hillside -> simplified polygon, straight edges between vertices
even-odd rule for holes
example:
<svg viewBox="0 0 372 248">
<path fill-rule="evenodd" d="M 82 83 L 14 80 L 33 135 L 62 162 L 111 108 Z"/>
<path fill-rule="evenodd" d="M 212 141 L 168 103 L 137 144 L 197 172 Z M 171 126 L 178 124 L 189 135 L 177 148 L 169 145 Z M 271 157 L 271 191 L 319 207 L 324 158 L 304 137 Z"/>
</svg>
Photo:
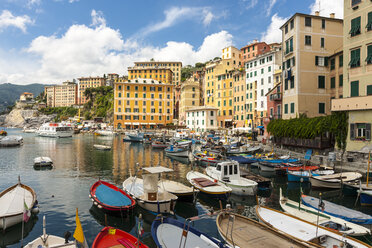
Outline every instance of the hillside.
<svg viewBox="0 0 372 248">
<path fill-rule="evenodd" d="M 45 85 L 40 84 L 18 85 L 6 83 L 7 84 L 0 84 L 0 112 L 6 109 L 6 107 L 14 104 L 16 100 L 18 100 L 20 96 L 23 92 L 28 92 L 33 93 L 35 97 L 39 95 L 40 93 L 44 91 L 44 87 Z"/>
</svg>

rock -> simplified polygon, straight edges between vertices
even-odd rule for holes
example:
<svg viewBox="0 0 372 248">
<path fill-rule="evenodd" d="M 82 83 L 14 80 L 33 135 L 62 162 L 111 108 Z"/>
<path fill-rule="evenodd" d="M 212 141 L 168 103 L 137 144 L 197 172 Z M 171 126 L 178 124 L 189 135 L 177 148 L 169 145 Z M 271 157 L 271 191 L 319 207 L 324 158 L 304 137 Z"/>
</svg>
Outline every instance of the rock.
<svg viewBox="0 0 372 248">
<path fill-rule="evenodd" d="M 56 116 L 55 114 L 51 115 L 39 115 L 39 111 L 31 109 L 27 109 L 27 110 L 15 108 L 6 116 L 4 123 L 5 126 L 9 126 L 21 128 L 36 128 L 40 127 L 43 123 L 47 122 L 51 122 Z"/>
</svg>

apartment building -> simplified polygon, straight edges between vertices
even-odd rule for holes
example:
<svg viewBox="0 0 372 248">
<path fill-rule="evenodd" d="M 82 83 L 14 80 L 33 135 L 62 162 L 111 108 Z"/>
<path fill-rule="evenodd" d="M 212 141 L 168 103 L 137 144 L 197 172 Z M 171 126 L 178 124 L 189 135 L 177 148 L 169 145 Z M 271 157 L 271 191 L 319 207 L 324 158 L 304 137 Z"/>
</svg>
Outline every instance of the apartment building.
<svg viewBox="0 0 372 248">
<path fill-rule="evenodd" d="M 190 77 L 190 78 L 183 82 L 181 86 L 180 94 L 179 115 L 179 124 L 181 125 L 185 125 L 186 123 L 186 110 L 197 107 L 197 106 L 201 106 L 200 99 L 201 92 L 200 87 L 200 82 L 198 78 L 196 77 Z"/>
<path fill-rule="evenodd" d="M 181 76 L 182 62 L 178 62 L 172 61 L 174 62 L 154 61 L 147 61 L 145 62 L 134 62 L 135 66 L 131 68 L 135 70 L 142 69 L 151 70 L 155 69 L 160 69 L 162 68 L 172 70 L 173 74 L 171 81 L 167 81 L 167 83 L 171 83 L 175 85 L 180 85 L 181 81 Z M 156 80 L 161 81 L 165 81 L 159 78 L 153 78 Z M 141 76 L 137 76 L 143 78 L 145 77 Z M 129 77 L 129 79 L 133 79 L 131 78 Z M 129 69 L 128 72 L 129 74 Z M 136 78 L 138 77 L 133 77 Z"/>
<path fill-rule="evenodd" d="M 290 19 L 281 26 L 282 34 L 282 43 L 283 61 L 282 65 L 283 75 L 283 118 L 286 119 L 298 117 L 299 115 L 304 114 L 309 117 L 320 116 L 330 114 L 329 73 L 328 67 L 329 57 L 334 54 L 336 50 L 342 48 L 343 42 L 343 20 L 334 18 L 334 13 L 327 17 L 319 16 L 319 11 L 314 15 L 310 15 L 298 13 L 294 14 Z"/>
<path fill-rule="evenodd" d="M 372 100 L 372 5 L 370 1 L 364 0 L 344 0 L 344 21 L 343 32 L 344 36 L 343 41 L 343 93 L 342 98 L 332 100 L 332 111 L 347 111 L 349 124 L 346 151 L 359 151 L 365 147 L 371 147 Z"/>
<path fill-rule="evenodd" d="M 259 55 L 267 52 L 271 50 L 270 45 L 269 45 L 264 42 L 259 42 L 256 40 L 253 41 L 253 42 L 241 48 L 241 64 L 243 65 L 247 62 L 253 59 Z"/>
<path fill-rule="evenodd" d="M 139 67 L 128 67 L 128 79 L 131 80 L 139 78 L 148 79 L 152 80 L 151 79 L 167 84 L 173 84 L 173 73 L 171 69 L 167 68 L 159 68 Z"/>
<path fill-rule="evenodd" d="M 136 78 L 138 79 L 130 79 L 126 81 L 119 81 L 114 83 L 114 127 L 117 128 L 135 129 L 144 127 L 149 128 L 155 128 L 163 126 L 173 122 L 173 99 L 174 85 L 164 83 L 153 79 Z"/>
<path fill-rule="evenodd" d="M 215 59 L 217 60 L 213 60 L 206 63 L 205 69 L 204 84 L 205 82 L 204 89 L 204 105 L 209 106 L 216 106 L 215 100 L 216 86 L 216 81 L 217 79 L 216 74 L 216 70 L 220 67 L 222 63 L 222 59 Z"/>
<path fill-rule="evenodd" d="M 47 101 L 47 107 L 68 107 L 79 104 L 78 103 L 78 86 L 76 83 L 67 81 L 59 85 L 45 86 L 44 90 L 46 95 Z"/>
<path fill-rule="evenodd" d="M 107 85 L 106 84 L 106 77 L 100 77 L 96 76 L 98 77 L 84 77 L 78 78 L 79 82 L 79 104 L 82 105 L 86 103 L 87 101 L 87 99 L 84 93 L 87 88 L 95 88 L 103 86 Z"/>
<path fill-rule="evenodd" d="M 234 107 L 233 112 L 234 117 L 233 126 L 236 127 L 243 127 L 247 126 L 246 119 L 246 88 L 245 71 L 241 69 L 237 70 L 237 68 L 233 73 L 233 85 L 234 89 L 233 94 L 234 98 L 233 103 Z"/>
<path fill-rule="evenodd" d="M 198 132 L 202 132 L 214 130 L 218 128 L 217 121 L 217 114 L 218 108 L 213 107 L 209 106 L 202 106 L 198 107 L 192 108 L 186 110 L 186 125 L 188 129 L 193 130 Z"/>
<path fill-rule="evenodd" d="M 329 91 L 331 100 L 334 99 L 343 98 L 343 48 L 339 49 L 333 54 L 329 57 L 329 63 L 328 67 L 329 71 L 329 76 L 327 82 L 327 83 L 330 87 Z"/>
</svg>

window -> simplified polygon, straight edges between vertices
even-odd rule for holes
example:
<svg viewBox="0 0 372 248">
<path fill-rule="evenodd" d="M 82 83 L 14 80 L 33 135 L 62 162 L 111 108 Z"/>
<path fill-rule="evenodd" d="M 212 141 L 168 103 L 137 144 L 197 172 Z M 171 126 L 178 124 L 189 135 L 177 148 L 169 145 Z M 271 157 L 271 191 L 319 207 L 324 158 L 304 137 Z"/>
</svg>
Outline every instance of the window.
<svg viewBox="0 0 372 248">
<path fill-rule="evenodd" d="M 120 84 L 118 87 L 118 90 L 121 90 L 122 88 L 122 86 Z"/>
<path fill-rule="evenodd" d="M 359 67 L 360 65 L 360 48 L 353 50 L 350 52 L 350 59 L 349 66 L 352 68 Z"/>
<path fill-rule="evenodd" d="M 284 107 L 284 113 L 287 114 L 288 114 L 288 104 L 285 104 Z"/>
<path fill-rule="evenodd" d="M 324 38 L 321 38 L 321 48 L 324 48 L 325 44 L 325 42 Z"/>
<path fill-rule="evenodd" d="M 284 86 L 285 90 L 288 90 L 288 79 L 285 79 L 285 88 Z"/>
<path fill-rule="evenodd" d="M 339 75 L 339 87 L 342 87 L 343 85 L 343 75 L 341 75 L 343 74 Z"/>
<path fill-rule="evenodd" d="M 288 25 L 285 25 L 285 34 L 289 33 L 288 32 Z"/>
<path fill-rule="evenodd" d="M 214 124 L 213 120 L 210 120 L 210 125 L 213 126 Z"/>
<path fill-rule="evenodd" d="M 261 69 L 261 74 L 264 74 L 264 68 Z"/>
<path fill-rule="evenodd" d="M 367 56 L 366 60 L 367 64 L 372 64 L 372 45 L 368 45 L 367 48 Z"/>
<path fill-rule="evenodd" d="M 318 66 L 328 66 L 328 57 L 316 56 L 315 57 L 315 65 Z"/>
<path fill-rule="evenodd" d="M 367 94 L 366 93 L 367 96 L 372 95 L 372 85 L 367 85 L 367 89 L 366 92 Z"/>
<path fill-rule="evenodd" d="M 361 18 L 360 16 L 351 20 L 351 28 L 349 32 L 349 33 L 351 36 L 352 37 L 357 35 L 361 33 Z"/>
<path fill-rule="evenodd" d="M 290 112 L 293 113 L 295 112 L 295 103 L 291 103 L 290 106 Z"/>
<path fill-rule="evenodd" d="M 339 67 L 343 67 L 343 55 L 340 55 L 339 58 Z"/>
<path fill-rule="evenodd" d="M 371 140 L 371 123 L 351 123 L 350 126 L 350 139 L 353 140 Z"/>
<path fill-rule="evenodd" d="M 293 29 L 294 27 L 294 20 L 293 18 L 290 22 L 290 29 Z"/>
<path fill-rule="evenodd" d="M 305 45 L 311 45 L 311 36 L 307 35 L 305 35 Z"/>
<path fill-rule="evenodd" d="M 119 92 L 118 95 L 119 99 L 121 96 L 121 92 Z"/>
<path fill-rule="evenodd" d="M 372 30 L 372 12 L 369 12 L 368 15 L 368 21 L 366 26 L 367 30 L 368 31 Z"/>
<path fill-rule="evenodd" d="M 350 84 L 350 97 L 360 96 L 359 95 L 359 81 L 352 81 Z"/>
<path fill-rule="evenodd" d="M 325 88 L 325 76 L 318 76 L 318 88 L 323 89 Z"/>
<path fill-rule="evenodd" d="M 335 77 L 332 77 L 330 80 L 330 86 L 331 88 L 335 88 L 335 83 L 336 85 L 335 81 Z"/>
<path fill-rule="evenodd" d="M 325 114 L 325 103 L 320 103 L 318 104 L 319 110 L 319 114 Z"/>
<path fill-rule="evenodd" d="M 305 17 L 305 26 L 309 27 L 313 26 L 311 24 L 311 17 Z"/>
<path fill-rule="evenodd" d="M 335 68 L 335 58 L 334 58 L 330 60 L 330 70 L 334 70 Z"/>
<path fill-rule="evenodd" d="M 325 19 L 322 19 L 322 29 L 325 29 Z"/>
</svg>

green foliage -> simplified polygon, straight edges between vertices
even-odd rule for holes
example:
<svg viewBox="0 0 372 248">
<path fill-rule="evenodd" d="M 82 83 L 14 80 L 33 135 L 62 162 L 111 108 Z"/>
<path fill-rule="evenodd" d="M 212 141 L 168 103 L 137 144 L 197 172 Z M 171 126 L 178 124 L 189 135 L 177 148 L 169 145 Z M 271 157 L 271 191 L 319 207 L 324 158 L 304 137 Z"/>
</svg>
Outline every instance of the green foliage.
<svg viewBox="0 0 372 248">
<path fill-rule="evenodd" d="M 68 117 L 73 117 L 77 115 L 78 111 L 78 109 L 73 107 L 57 107 L 53 108 L 51 107 L 47 107 L 43 109 L 40 109 L 40 112 L 47 115 L 55 114 L 57 115 L 55 119 L 55 121 L 60 121 L 68 119 Z"/>
<path fill-rule="evenodd" d="M 84 106 L 83 112 L 83 116 L 88 120 L 94 117 L 102 117 L 112 119 L 113 115 L 114 95 L 113 88 L 109 86 L 102 86 L 95 88 L 87 88 L 84 93 L 89 100 Z"/>
<path fill-rule="evenodd" d="M 199 62 L 194 65 L 196 66 L 192 66 L 190 65 L 186 66 L 181 69 L 181 80 L 182 82 L 186 81 L 186 79 L 190 78 L 192 76 L 193 72 L 201 69 L 205 67 L 205 63 L 201 63 Z"/>
</svg>

